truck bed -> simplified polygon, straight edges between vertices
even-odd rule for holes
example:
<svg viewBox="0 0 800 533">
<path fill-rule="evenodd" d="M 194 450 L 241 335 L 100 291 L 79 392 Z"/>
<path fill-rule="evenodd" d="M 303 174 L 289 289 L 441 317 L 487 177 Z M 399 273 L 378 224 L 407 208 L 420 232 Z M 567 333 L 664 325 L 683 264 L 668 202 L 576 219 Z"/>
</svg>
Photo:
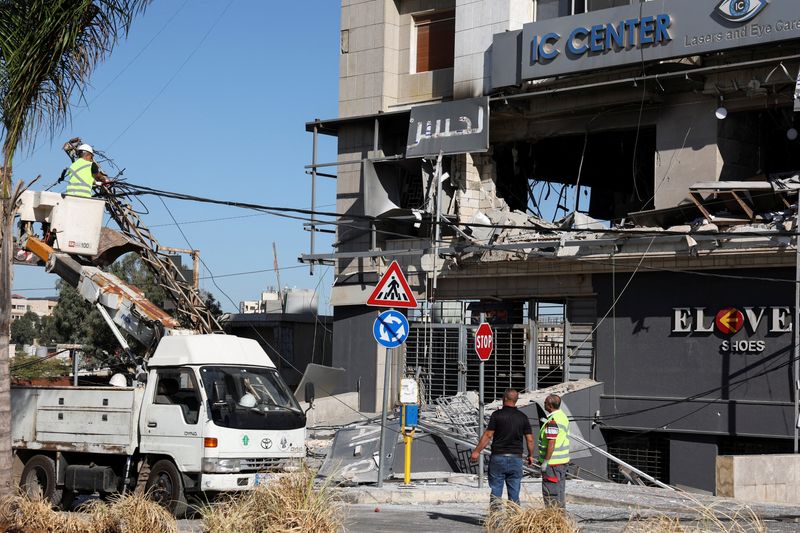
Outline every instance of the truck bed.
<svg viewBox="0 0 800 533">
<path fill-rule="evenodd" d="M 132 454 L 137 447 L 138 437 L 138 420 L 145 388 L 99 387 L 11 387 L 12 415 L 12 446 L 16 449 L 68 451 L 94 453 Z"/>
</svg>

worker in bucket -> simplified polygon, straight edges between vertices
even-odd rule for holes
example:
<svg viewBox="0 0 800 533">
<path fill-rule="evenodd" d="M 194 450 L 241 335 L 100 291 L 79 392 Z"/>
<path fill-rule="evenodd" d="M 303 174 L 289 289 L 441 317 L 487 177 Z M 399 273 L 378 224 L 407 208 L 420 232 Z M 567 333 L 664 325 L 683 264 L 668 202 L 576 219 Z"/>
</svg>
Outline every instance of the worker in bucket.
<svg viewBox="0 0 800 533">
<path fill-rule="evenodd" d="M 565 509 L 565 487 L 567 465 L 570 461 L 569 420 L 561 409 L 561 398 L 557 395 L 551 394 L 545 400 L 544 405 L 548 416 L 543 421 L 539 435 L 539 453 L 538 458 L 542 476 L 542 492 L 545 505 Z"/>
<path fill-rule="evenodd" d="M 77 147 L 77 158 L 62 174 L 60 181 L 69 177 L 66 193 L 68 195 L 88 198 L 92 196 L 92 188 L 95 182 L 105 183 L 106 176 L 101 172 L 96 162 L 94 162 L 94 150 L 89 144 L 82 144 Z"/>
<path fill-rule="evenodd" d="M 489 462 L 488 479 L 491 491 L 490 503 L 493 508 L 498 505 L 502 497 L 504 484 L 506 486 L 509 500 L 518 504 L 523 473 L 523 438 L 527 444 L 528 452 L 527 463 L 533 465 L 534 450 L 533 433 L 527 416 L 516 408 L 519 394 L 516 390 L 510 388 L 505 391 L 503 398 L 503 407 L 492 414 L 486 429 L 477 446 L 471 454 L 471 460 L 474 462 L 478 460 L 480 452 L 491 442 L 491 457 Z"/>
</svg>

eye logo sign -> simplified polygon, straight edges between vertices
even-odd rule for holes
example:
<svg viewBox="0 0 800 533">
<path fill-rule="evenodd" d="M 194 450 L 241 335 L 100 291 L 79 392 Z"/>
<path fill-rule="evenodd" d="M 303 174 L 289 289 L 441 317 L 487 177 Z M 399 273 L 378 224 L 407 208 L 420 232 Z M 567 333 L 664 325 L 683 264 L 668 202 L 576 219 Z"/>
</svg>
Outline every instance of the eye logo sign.
<svg viewBox="0 0 800 533">
<path fill-rule="evenodd" d="M 717 8 L 718 14 L 724 19 L 730 22 L 737 23 L 743 23 L 756 17 L 768 4 L 768 0 L 721 0 Z"/>
<path fill-rule="evenodd" d="M 725 308 L 718 312 L 715 318 L 716 325 L 719 331 L 724 334 L 734 334 L 740 331 L 744 325 L 744 316 L 742 312 L 735 308 Z"/>
</svg>

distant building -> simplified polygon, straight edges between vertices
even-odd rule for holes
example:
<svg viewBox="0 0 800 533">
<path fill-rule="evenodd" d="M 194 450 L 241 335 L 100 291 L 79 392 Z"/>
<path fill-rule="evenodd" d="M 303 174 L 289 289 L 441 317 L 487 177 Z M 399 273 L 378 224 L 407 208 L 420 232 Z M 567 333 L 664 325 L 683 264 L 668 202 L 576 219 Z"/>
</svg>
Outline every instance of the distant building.
<svg viewBox="0 0 800 533">
<path fill-rule="evenodd" d="M 29 311 L 32 311 L 40 317 L 51 315 L 54 308 L 57 304 L 57 297 L 49 297 L 34 299 L 28 298 L 14 293 L 12 296 L 12 306 L 11 317 L 12 321 L 17 320 Z"/>
<path fill-rule="evenodd" d="M 286 289 L 282 291 L 268 290 L 262 293 L 259 301 L 240 301 L 240 313 L 230 314 L 223 318 L 223 325 L 226 332 L 240 336 L 257 340 L 268 354 L 289 386 L 294 389 L 298 384 L 307 365 L 313 363 L 330 366 L 332 361 L 332 316 L 319 316 L 317 292 L 308 289 Z"/>
</svg>

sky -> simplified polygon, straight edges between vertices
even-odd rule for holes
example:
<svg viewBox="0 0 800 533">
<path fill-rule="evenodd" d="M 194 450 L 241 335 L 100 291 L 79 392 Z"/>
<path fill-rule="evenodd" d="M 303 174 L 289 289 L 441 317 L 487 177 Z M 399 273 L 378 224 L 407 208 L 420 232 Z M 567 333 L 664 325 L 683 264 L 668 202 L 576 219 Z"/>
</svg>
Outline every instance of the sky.
<svg viewBox="0 0 800 533">
<path fill-rule="evenodd" d="M 307 121 L 337 117 L 340 2 L 329 0 L 294 0 L 287 2 L 256 0 L 155 0 L 134 23 L 128 36 L 94 72 L 82 100 L 75 99 L 71 122 L 51 139 L 46 132 L 37 136 L 34 146 L 21 145 L 14 162 L 15 179 L 26 180 L 42 175 L 36 189 L 52 185 L 69 162 L 60 145 L 76 135 L 111 157 L 130 183 L 200 196 L 277 206 L 310 208 L 310 178 L 302 168 L 311 161 L 312 136 L 303 128 Z M 328 307 L 332 274 L 329 268 L 317 267 L 314 276 L 296 260 L 301 253 L 308 253 L 309 237 L 301 222 L 239 209 L 165 199 L 166 205 L 184 230 L 188 243 L 172 222 L 170 215 L 157 197 L 143 197 L 148 213 L 142 217 L 162 246 L 199 249 L 207 267 L 201 271 L 201 287 L 213 292 L 226 311 L 235 311 L 240 300 L 257 299 L 262 291 L 277 285 L 274 272 L 240 273 L 273 269 L 272 241 L 276 242 L 283 286 L 317 289 L 322 311 Z M 54 296 L 57 277 L 37 267 L 14 266 L 13 292 L 29 297 Z M 335 180 L 318 179 L 317 207 L 322 210 L 335 210 Z M 336 161 L 335 138 L 320 137 L 319 158 L 321 162 Z M 331 235 L 317 234 L 317 252 L 331 252 Z M 116 174 L 106 165 L 106 174 Z"/>
</svg>

